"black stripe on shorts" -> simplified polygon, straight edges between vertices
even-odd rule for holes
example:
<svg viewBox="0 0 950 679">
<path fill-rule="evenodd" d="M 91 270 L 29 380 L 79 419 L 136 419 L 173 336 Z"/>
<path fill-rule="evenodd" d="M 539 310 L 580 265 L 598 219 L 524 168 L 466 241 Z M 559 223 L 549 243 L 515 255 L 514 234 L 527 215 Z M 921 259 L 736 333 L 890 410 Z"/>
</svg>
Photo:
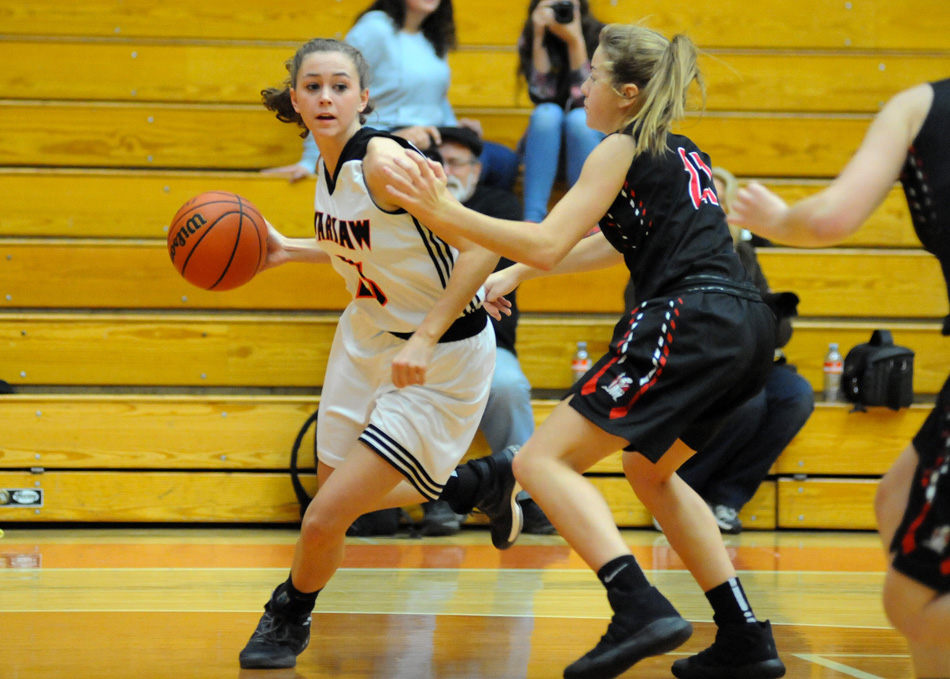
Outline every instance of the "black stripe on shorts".
<svg viewBox="0 0 950 679">
<path fill-rule="evenodd" d="M 405 476 L 411 485 L 422 495 L 431 500 L 438 500 L 444 485 L 435 482 L 413 455 L 394 439 L 374 425 L 369 424 L 359 438 L 361 442 L 379 455 Z"/>
</svg>

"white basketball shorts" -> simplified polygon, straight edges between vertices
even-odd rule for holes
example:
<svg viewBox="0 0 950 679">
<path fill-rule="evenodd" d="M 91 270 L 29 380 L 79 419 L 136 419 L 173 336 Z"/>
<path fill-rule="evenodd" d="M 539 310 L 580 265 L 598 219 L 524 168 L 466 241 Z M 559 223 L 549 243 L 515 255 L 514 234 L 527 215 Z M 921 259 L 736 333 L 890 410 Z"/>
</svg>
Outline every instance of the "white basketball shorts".
<svg viewBox="0 0 950 679">
<path fill-rule="evenodd" d="M 468 449 L 479 425 L 489 394 L 495 359 L 495 336 L 490 322 L 478 335 L 462 340 L 437 344 L 426 374 L 426 383 L 398 389 L 392 383 L 391 363 L 406 341 L 368 324 L 366 317 L 355 305 L 349 305 L 340 318 L 329 356 L 320 406 L 317 433 L 317 457 L 323 463 L 335 469 L 359 441 L 381 456 L 402 473 L 413 487 L 426 498 L 437 499 L 445 483 Z"/>
</svg>

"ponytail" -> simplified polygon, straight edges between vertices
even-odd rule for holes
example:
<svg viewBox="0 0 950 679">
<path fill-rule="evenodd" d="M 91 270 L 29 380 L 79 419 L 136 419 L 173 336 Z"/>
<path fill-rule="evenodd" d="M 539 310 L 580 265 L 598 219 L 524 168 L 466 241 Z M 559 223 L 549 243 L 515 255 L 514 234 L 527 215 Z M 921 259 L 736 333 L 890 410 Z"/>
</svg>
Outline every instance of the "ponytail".
<svg viewBox="0 0 950 679">
<path fill-rule="evenodd" d="M 696 80 L 705 101 L 705 87 L 697 62 L 698 50 L 691 40 L 683 35 L 675 35 L 671 41 L 653 30 L 633 25 L 610 24 L 601 31 L 600 46 L 612 74 L 612 81 L 615 89 L 630 82 L 638 86 L 641 103 L 632 117 L 624 123 L 636 141 L 636 153 L 660 154 L 666 147 L 667 136 L 672 125 L 685 116 L 689 86 Z"/>
</svg>

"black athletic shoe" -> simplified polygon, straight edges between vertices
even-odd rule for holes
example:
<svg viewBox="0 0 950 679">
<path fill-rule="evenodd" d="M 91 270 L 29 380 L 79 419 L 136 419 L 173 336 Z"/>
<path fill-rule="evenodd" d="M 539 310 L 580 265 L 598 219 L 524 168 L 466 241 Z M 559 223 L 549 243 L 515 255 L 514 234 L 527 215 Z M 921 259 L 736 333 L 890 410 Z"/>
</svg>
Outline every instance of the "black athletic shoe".
<svg viewBox="0 0 950 679">
<path fill-rule="evenodd" d="M 278 612 L 274 600 L 282 588 L 278 588 L 265 606 L 265 611 L 255 631 L 239 656 L 240 666 L 244 669 L 267 669 L 290 668 L 296 666 L 296 657 L 305 650 L 309 642 L 311 618 L 308 614 L 304 620 L 294 621 Z"/>
<path fill-rule="evenodd" d="M 553 535 L 557 533 L 556 529 L 544 513 L 538 504 L 532 498 L 526 498 L 519 501 L 523 516 L 523 525 L 522 532 L 527 534 L 544 535 Z"/>
<path fill-rule="evenodd" d="M 498 550 L 505 550 L 512 546 L 520 534 L 523 526 L 523 514 L 516 497 L 520 489 L 513 475 L 512 462 L 519 446 L 511 446 L 498 453 L 468 462 L 477 467 L 482 481 L 478 499 L 475 504 L 475 509 L 489 517 L 492 543 Z"/>
<path fill-rule="evenodd" d="M 450 536 L 458 533 L 466 517 L 455 513 L 446 501 L 437 500 L 428 502 L 422 504 L 423 516 L 419 529 L 422 536 Z"/>
<path fill-rule="evenodd" d="M 769 621 L 723 625 L 717 629 L 715 642 L 708 648 L 693 656 L 675 661 L 672 667 L 672 674 L 679 679 L 776 679 L 785 675 L 786 668 L 778 656 Z"/>
<path fill-rule="evenodd" d="M 566 668 L 564 672 L 564 679 L 611 679 L 623 673 L 642 659 L 672 651 L 688 640 L 692 632 L 692 625 L 680 616 L 671 603 L 653 587 L 632 593 L 607 592 L 614 613 L 606 633 L 592 650 Z"/>
</svg>

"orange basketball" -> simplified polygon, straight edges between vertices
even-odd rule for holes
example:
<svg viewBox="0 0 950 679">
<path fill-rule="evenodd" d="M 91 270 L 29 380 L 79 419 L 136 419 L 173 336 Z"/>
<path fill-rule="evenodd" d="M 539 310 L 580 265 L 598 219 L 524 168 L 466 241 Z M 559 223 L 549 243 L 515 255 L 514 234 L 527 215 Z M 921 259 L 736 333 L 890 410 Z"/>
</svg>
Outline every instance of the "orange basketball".
<svg viewBox="0 0 950 679">
<path fill-rule="evenodd" d="M 170 257 L 177 271 L 189 282 L 203 289 L 220 291 L 233 289 L 250 281 L 261 267 L 267 252 L 267 226 L 261 213 L 253 204 L 236 194 L 223 191 L 210 191 L 198 195 L 187 202 L 176 213 L 170 225 L 167 241 Z"/>
</svg>

